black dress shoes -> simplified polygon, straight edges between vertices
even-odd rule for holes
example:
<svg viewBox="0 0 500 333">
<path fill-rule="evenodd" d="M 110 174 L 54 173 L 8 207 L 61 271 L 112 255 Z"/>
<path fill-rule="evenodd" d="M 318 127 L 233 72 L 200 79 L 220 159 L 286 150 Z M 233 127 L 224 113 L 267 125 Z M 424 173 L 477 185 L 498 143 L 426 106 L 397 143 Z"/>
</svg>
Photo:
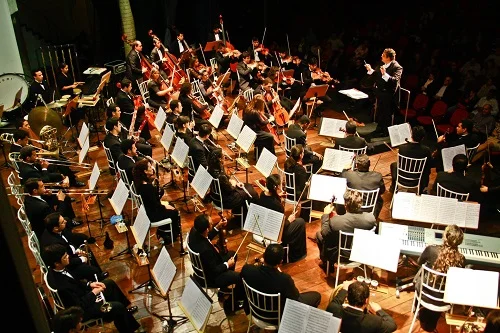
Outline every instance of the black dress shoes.
<svg viewBox="0 0 500 333">
<path fill-rule="evenodd" d="M 101 273 L 101 280 L 105 279 L 109 277 L 109 272 L 105 271 Z"/>
<path fill-rule="evenodd" d="M 132 306 L 128 308 L 127 307 L 127 311 L 130 313 L 134 313 L 138 311 L 138 307 L 136 306 Z"/>
</svg>

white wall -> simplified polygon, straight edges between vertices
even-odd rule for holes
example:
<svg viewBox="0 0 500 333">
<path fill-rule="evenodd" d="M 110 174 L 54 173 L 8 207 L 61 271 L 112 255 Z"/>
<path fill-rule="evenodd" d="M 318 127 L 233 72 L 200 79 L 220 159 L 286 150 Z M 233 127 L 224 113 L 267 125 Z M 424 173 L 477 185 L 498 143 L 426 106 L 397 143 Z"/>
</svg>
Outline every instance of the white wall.
<svg viewBox="0 0 500 333">
<path fill-rule="evenodd" d="M 8 4 L 6 0 L 0 0 L 0 38 L 1 42 L 0 63 L 0 74 L 9 73 L 23 73 L 23 69 L 20 55 L 13 27 Z"/>
</svg>

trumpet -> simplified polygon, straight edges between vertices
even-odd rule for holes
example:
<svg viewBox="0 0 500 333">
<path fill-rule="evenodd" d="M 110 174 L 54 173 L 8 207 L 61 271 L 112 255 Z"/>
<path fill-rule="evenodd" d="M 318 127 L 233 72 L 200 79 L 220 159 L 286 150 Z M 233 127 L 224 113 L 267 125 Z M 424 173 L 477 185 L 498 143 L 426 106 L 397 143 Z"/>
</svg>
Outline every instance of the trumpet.
<svg viewBox="0 0 500 333">
<path fill-rule="evenodd" d="M 81 253 L 81 256 L 86 257 L 86 262 L 89 266 L 90 264 L 90 254 L 87 240 L 84 240 L 84 243 L 79 246 L 78 250 L 80 250 L 79 256 Z M 83 250 L 84 254 L 82 252 Z"/>
<path fill-rule="evenodd" d="M 100 311 L 104 313 L 107 313 L 111 311 L 112 307 L 112 305 L 108 302 L 105 299 L 103 292 L 101 292 L 96 298 L 96 303 L 102 301 L 103 303 L 100 308 Z M 95 274 L 95 277 L 97 283 L 98 281 L 97 274 Z"/>
</svg>

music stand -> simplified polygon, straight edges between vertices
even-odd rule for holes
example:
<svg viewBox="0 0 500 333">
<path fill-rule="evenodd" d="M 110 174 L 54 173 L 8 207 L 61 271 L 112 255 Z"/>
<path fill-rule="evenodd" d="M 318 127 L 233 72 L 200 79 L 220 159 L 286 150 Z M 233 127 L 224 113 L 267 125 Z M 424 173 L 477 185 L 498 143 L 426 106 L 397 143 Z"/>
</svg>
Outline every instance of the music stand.
<svg viewBox="0 0 500 333">
<path fill-rule="evenodd" d="M 329 86 L 330 85 L 326 84 L 324 85 L 320 85 L 310 86 L 306 93 L 305 97 L 304 95 L 304 100 L 308 100 L 313 99 L 313 103 L 312 104 L 309 112 L 308 113 L 308 117 L 311 118 L 312 112 L 314 109 L 316 105 L 318 98 L 325 96 Z M 314 126 L 316 126 L 316 119 L 315 117 L 315 122 Z"/>
<path fill-rule="evenodd" d="M 108 199 L 110 203 L 115 212 L 116 215 L 120 215 L 127 200 L 129 195 L 130 195 L 129 190 L 126 185 L 120 177 L 117 187 L 116 187 L 112 197 Z M 117 229 L 119 233 L 125 232 L 125 236 L 127 241 L 127 248 L 126 248 L 115 255 L 110 257 L 109 259 L 112 260 L 122 255 L 128 254 L 133 255 L 133 252 L 130 246 L 130 241 L 128 235 L 128 230 L 127 226 L 123 224 L 122 228 L 117 225 Z"/>
<path fill-rule="evenodd" d="M 208 41 L 205 46 L 203 50 L 204 52 L 217 51 L 218 45 L 224 43 L 221 41 Z"/>
</svg>

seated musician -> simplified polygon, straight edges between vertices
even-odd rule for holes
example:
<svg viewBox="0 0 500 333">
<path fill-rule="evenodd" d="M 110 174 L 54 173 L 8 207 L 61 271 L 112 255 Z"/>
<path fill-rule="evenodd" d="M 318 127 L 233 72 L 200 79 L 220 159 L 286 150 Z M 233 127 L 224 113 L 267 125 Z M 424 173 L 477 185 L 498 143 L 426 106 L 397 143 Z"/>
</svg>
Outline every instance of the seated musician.
<svg viewBox="0 0 500 333">
<path fill-rule="evenodd" d="M 296 56 L 292 56 L 292 63 L 289 69 L 294 69 L 293 78 L 293 83 L 290 87 L 289 93 L 290 99 L 294 100 L 298 100 L 301 96 L 301 92 L 303 91 L 303 77 L 305 72 L 309 70 L 308 66 L 302 60 L 300 57 L 295 55 Z"/>
<path fill-rule="evenodd" d="M 269 109 L 274 115 L 274 104 L 278 104 L 285 108 L 286 111 L 290 111 L 293 106 L 293 104 L 291 100 L 284 96 L 280 96 L 277 92 L 273 87 L 276 87 L 276 84 L 269 78 L 265 78 L 260 85 L 257 86 L 254 91 L 254 94 L 262 94 L 264 97 L 267 105 L 266 109 Z"/>
<path fill-rule="evenodd" d="M 114 99 L 116 107 L 119 107 L 121 114 L 119 118 L 120 120 L 127 130 L 129 129 L 132 121 L 133 115 L 135 111 L 134 97 L 131 92 L 132 90 L 132 82 L 126 78 L 121 81 L 121 87 Z M 107 108 L 111 110 L 112 104 Z"/>
<path fill-rule="evenodd" d="M 148 159 L 142 159 L 135 164 L 132 171 L 134 184 L 137 192 L 141 197 L 148 217 L 151 222 L 157 222 L 169 218 L 173 221 L 170 226 L 166 225 L 158 227 L 156 233 L 157 238 L 162 240 L 164 244 L 171 244 L 170 234 L 167 230 L 172 229 L 175 242 L 180 233 L 180 218 L 179 211 L 173 206 L 166 201 L 161 200 L 165 194 L 163 188 L 159 186 L 158 180 L 152 162 Z"/>
<path fill-rule="evenodd" d="M 313 57 L 308 60 L 309 69 L 303 72 L 303 82 L 302 91 L 300 95 L 301 100 L 305 101 L 304 98 L 306 94 L 308 89 L 313 85 L 322 85 L 326 84 L 330 85 L 333 80 L 328 73 L 322 71 L 318 66 L 318 59 L 315 57 Z M 331 104 L 332 100 L 326 93 L 324 96 L 320 96 L 317 98 L 324 103 L 320 105 L 315 109 L 317 115 L 321 116 L 321 111 Z"/>
<path fill-rule="evenodd" d="M 288 246 L 289 250 L 288 257 L 290 262 L 295 262 L 305 258 L 307 254 L 306 235 L 306 223 L 304 219 L 296 216 L 293 213 L 285 218 L 281 241 L 284 246 Z M 285 213 L 283 200 L 278 191 L 281 191 L 281 180 L 279 174 L 272 174 L 266 178 L 266 190 L 260 193 L 260 197 L 256 204 L 281 213 Z"/>
<path fill-rule="evenodd" d="M 160 70 L 156 68 L 152 68 L 150 72 L 151 74 L 150 79 L 147 84 L 147 88 L 149 92 L 149 98 L 148 103 L 154 108 L 159 109 L 161 106 L 163 110 L 167 109 L 170 94 L 174 91 L 174 86 L 168 85 L 160 75 Z"/>
<path fill-rule="evenodd" d="M 188 155 L 192 157 L 195 172 L 198 168 L 201 164 L 205 169 L 208 169 L 208 158 L 209 154 L 215 147 L 210 142 L 209 137 L 212 131 L 212 126 L 207 124 L 203 124 L 200 128 L 197 136 L 193 138 L 187 143 L 189 147 Z M 193 179 L 189 179 L 190 182 Z"/>
<path fill-rule="evenodd" d="M 243 184 L 228 176 L 225 170 L 223 160 L 224 156 L 221 148 L 215 148 L 209 153 L 208 162 L 208 168 L 207 170 L 213 178 L 219 180 L 222 202 L 224 209 L 232 209 L 233 214 L 240 213 L 241 208 L 243 207 L 243 216 L 246 217 L 247 207 L 247 203 L 255 202 L 259 197 L 252 184 L 247 183 Z M 220 204 L 218 194 L 210 193 L 211 200 Z"/>
<path fill-rule="evenodd" d="M 344 197 L 344 202 L 346 214 L 342 215 L 337 215 L 332 204 L 327 205 L 324 209 L 324 213 L 321 218 L 321 230 L 316 233 L 316 241 L 320 254 L 320 258 L 325 268 L 328 260 L 332 266 L 336 262 L 338 256 L 339 232 L 340 231 L 353 233 L 355 228 L 359 229 L 370 230 L 377 224 L 374 214 L 361 211 L 362 199 L 361 193 L 356 190 L 346 190 Z"/>
<path fill-rule="evenodd" d="M 265 102 L 262 95 L 255 95 L 252 101 L 248 104 L 243 113 L 243 118 L 244 124 L 251 128 L 257 135 L 254 146 L 258 148 L 259 153 L 258 159 L 264 147 L 265 148 L 275 155 L 275 140 L 273 134 L 262 129 L 267 126 L 273 126 L 270 124 L 274 119 L 273 115 L 265 115 Z"/>
<path fill-rule="evenodd" d="M 19 176 L 22 184 L 24 184 L 27 179 L 32 178 L 39 178 L 48 183 L 60 182 L 63 186 L 69 186 L 70 182 L 69 177 L 61 174 L 55 165 L 51 165 L 48 161 L 41 159 L 37 156 L 36 148 L 32 146 L 26 146 L 21 148 L 19 157 L 20 161 L 18 164 L 19 168 Z"/>
<path fill-rule="evenodd" d="M 138 155 L 137 151 L 136 142 L 132 139 L 126 139 L 120 142 L 120 146 L 122 154 L 117 161 L 117 165 L 120 169 L 124 170 L 127 176 L 128 184 L 132 183 L 133 179 L 132 172 L 135 164 L 141 159 Z"/>
<path fill-rule="evenodd" d="M 67 308 L 76 305 L 81 306 L 84 311 L 83 321 L 95 318 L 102 318 L 108 321 L 113 321 L 116 328 L 119 333 L 145 333 L 146 331 L 134 317 L 132 314 L 138 310 L 137 306 L 132 306 L 127 308 L 131 303 L 113 280 L 107 278 L 100 282 L 88 281 L 84 281 L 65 270 L 69 263 L 68 254 L 65 247 L 59 244 L 53 244 L 43 249 L 42 253 L 44 261 L 50 269 L 47 276 L 48 284 L 53 288 L 57 289 L 62 301 Z M 109 302 L 112 311 L 102 311 L 103 301 Z M 97 296 L 102 294 L 103 300 L 98 300 Z"/>
<path fill-rule="evenodd" d="M 67 226 L 67 221 L 58 211 L 47 215 L 44 220 L 45 228 L 40 239 L 39 238 L 41 249 L 50 245 L 59 244 L 64 246 L 69 256 L 69 263 L 67 269 L 73 276 L 88 280 L 94 280 L 96 273 L 100 280 L 109 276 L 109 272 L 103 272 L 89 247 L 87 247 L 88 251 L 82 246 L 87 238 L 81 239 L 80 235 L 87 236 L 83 234 L 78 235 L 73 233 Z"/>
<path fill-rule="evenodd" d="M 38 239 L 40 239 L 45 228 L 45 224 L 44 221 L 45 217 L 51 213 L 58 212 L 66 218 L 69 222 L 69 227 L 73 228 L 73 227 L 81 225 L 82 223 L 76 220 L 70 197 L 65 195 L 62 190 L 58 191 L 57 195 L 49 193 L 46 189 L 43 181 L 39 178 L 28 178 L 24 186 L 24 191 L 27 195 L 24 199 L 24 206 L 27 218 L 30 222 L 30 224 Z M 77 236 L 81 238 L 81 242 L 88 237 Z"/>
<path fill-rule="evenodd" d="M 252 40 L 252 45 L 248 47 L 247 52 L 252 60 L 256 62 L 260 62 L 261 61 L 260 57 L 262 56 L 262 52 L 263 48 L 258 38 L 257 37 L 253 37 Z"/>
<path fill-rule="evenodd" d="M 65 62 L 61 62 L 58 67 L 58 72 L 56 76 L 56 80 L 59 90 L 59 94 L 61 97 L 67 95 L 73 97 L 77 95 L 74 90 L 79 86 L 84 84 L 84 82 L 75 82 L 73 77 L 69 73 L 69 66 Z M 63 121 L 66 126 L 78 126 L 79 121 L 85 118 L 85 112 L 83 108 L 76 108 L 71 110 L 69 117 L 64 117 Z"/>
<path fill-rule="evenodd" d="M 292 69 L 293 64 L 292 61 L 292 56 L 288 54 L 284 48 L 280 48 L 278 52 L 278 59 L 277 57 L 279 67 L 283 70 Z"/>
<path fill-rule="evenodd" d="M 426 264 L 426 266 L 441 273 L 446 273 L 450 267 L 465 267 L 465 256 L 459 251 L 458 247 L 462 244 L 464 237 L 463 231 L 456 225 L 447 225 L 443 234 L 443 241 L 442 245 L 428 245 L 417 260 L 418 265 Z M 418 318 L 420 322 L 420 326 L 426 331 L 431 332 L 435 331 L 438 321 L 441 316 L 441 312 L 432 311 L 423 306 L 418 313 Z M 420 274 L 416 274 L 414 280 L 416 293 L 420 288 L 421 281 Z M 427 302 L 437 306 L 445 305 L 435 301 L 425 295 L 422 295 L 423 299 Z M 434 296 L 441 297 L 442 294 Z"/>
<path fill-rule="evenodd" d="M 166 73 L 163 70 L 163 63 L 167 60 L 166 55 L 168 51 L 162 44 L 160 40 L 156 37 L 153 38 L 153 43 L 154 47 L 151 52 L 150 54 L 151 62 L 155 68 L 159 69 L 160 73 L 161 76 L 166 77 L 167 77 Z"/>
<path fill-rule="evenodd" d="M 354 149 L 363 148 L 367 146 L 367 143 L 365 139 L 360 137 L 356 135 L 357 131 L 357 126 L 355 121 L 349 120 L 345 126 L 344 134 L 344 138 L 335 138 L 335 144 L 334 149 L 340 149 L 339 147 Z"/>
<path fill-rule="evenodd" d="M 287 195 L 290 200 L 303 202 L 306 198 L 302 193 L 309 190 L 308 189 L 311 174 L 307 172 L 304 166 L 303 161 L 304 153 L 304 149 L 302 145 L 297 144 L 292 146 L 290 150 L 289 157 L 285 160 L 284 165 L 284 171 L 288 173 L 293 173 L 295 177 L 295 197 L 293 197 L 293 192 L 292 194 L 291 189 L 287 189 Z M 305 220 L 309 220 L 310 209 L 302 209 L 300 216 Z M 311 201 L 307 204 L 311 205 Z"/>
<path fill-rule="evenodd" d="M 182 139 L 187 145 L 195 136 L 193 132 L 194 124 L 194 122 L 189 117 L 180 115 L 182 116 L 177 117 L 175 125 L 176 127 L 176 134 L 175 132 L 176 137 Z"/>
<path fill-rule="evenodd" d="M 182 105 L 179 100 L 171 100 L 169 104 L 169 107 L 166 111 L 167 115 L 166 120 L 167 123 L 172 124 L 175 126 L 178 118 L 181 115 L 182 111 Z"/>
<path fill-rule="evenodd" d="M 221 88 L 215 86 L 213 81 L 210 78 L 208 73 L 204 72 L 201 76 L 200 83 L 199 81 L 199 86 L 200 92 L 204 99 L 210 106 L 211 110 L 217 103 L 218 102 L 217 97 L 215 94 L 220 93 Z"/>
<path fill-rule="evenodd" d="M 286 131 L 286 135 L 291 138 L 296 140 L 296 144 L 301 144 L 304 150 L 303 164 L 312 164 L 313 166 L 312 172 L 315 173 L 319 170 L 322 165 L 323 161 L 323 156 L 320 154 L 313 151 L 311 147 L 307 145 L 307 129 L 310 123 L 310 119 L 306 115 L 302 115 L 295 123 L 289 125 Z"/>
<path fill-rule="evenodd" d="M 27 131 L 19 129 L 15 129 L 13 133 L 13 141 L 14 141 L 10 146 L 9 154 L 10 153 L 18 153 L 21 151 L 22 147 L 27 146 L 29 142 L 28 143 L 29 135 Z"/>
<path fill-rule="evenodd" d="M 257 77 L 258 70 L 262 69 L 262 66 L 255 62 L 251 64 L 252 60 L 249 52 L 243 52 L 241 56 L 241 60 L 237 66 L 237 70 L 239 78 L 239 86 L 242 91 L 248 90 L 249 88 L 253 89 L 257 87 L 259 81 Z"/>
<path fill-rule="evenodd" d="M 84 313 L 82 308 L 79 306 L 71 306 L 58 311 L 53 317 L 51 321 L 51 328 L 53 329 L 52 333 L 70 333 L 79 332 L 84 330 L 83 321 L 83 317 Z"/>
<path fill-rule="evenodd" d="M 208 120 L 207 120 L 210 116 L 210 112 L 208 112 L 208 105 L 202 104 L 193 97 L 192 96 L 192 84 L 189 82 L 184 82 L 181 86 L 179 95 L 178 99 L 182 105 L 182 115 L 188 116 L 192 120 L 194 120 L 195 124 L 195 130 L 198 130 L 202 124 L 210 124 Z"/>
<path fill-rule="evenodd" d="M 228 80 L 222 87 L 226 89 L 226 93 L 231 94 L 235 88 L 236 84 L 238 78 L 236 72 L 236 67 L 240 60 L 241 54 L 238 50 L 231 50 L 221 43 L 220 43 L 215 54 L 215 59 L 219 68 L 217 70 L 219 75 L 223 75 L 225 73 L 230 69 L 230 76 L 231 80 Z"/>
<path fill-rule="evenodd" d="M 200 62 L 198 57 L 192 57 L 189 61 L 189 66 L 188 71 L 191 82 L 195 80 L 201 80 L 204 73 L 208 74 L 210 76 L 212 73 L 212 68 L 206 66 L 201 63 Z"/>
</svg>

